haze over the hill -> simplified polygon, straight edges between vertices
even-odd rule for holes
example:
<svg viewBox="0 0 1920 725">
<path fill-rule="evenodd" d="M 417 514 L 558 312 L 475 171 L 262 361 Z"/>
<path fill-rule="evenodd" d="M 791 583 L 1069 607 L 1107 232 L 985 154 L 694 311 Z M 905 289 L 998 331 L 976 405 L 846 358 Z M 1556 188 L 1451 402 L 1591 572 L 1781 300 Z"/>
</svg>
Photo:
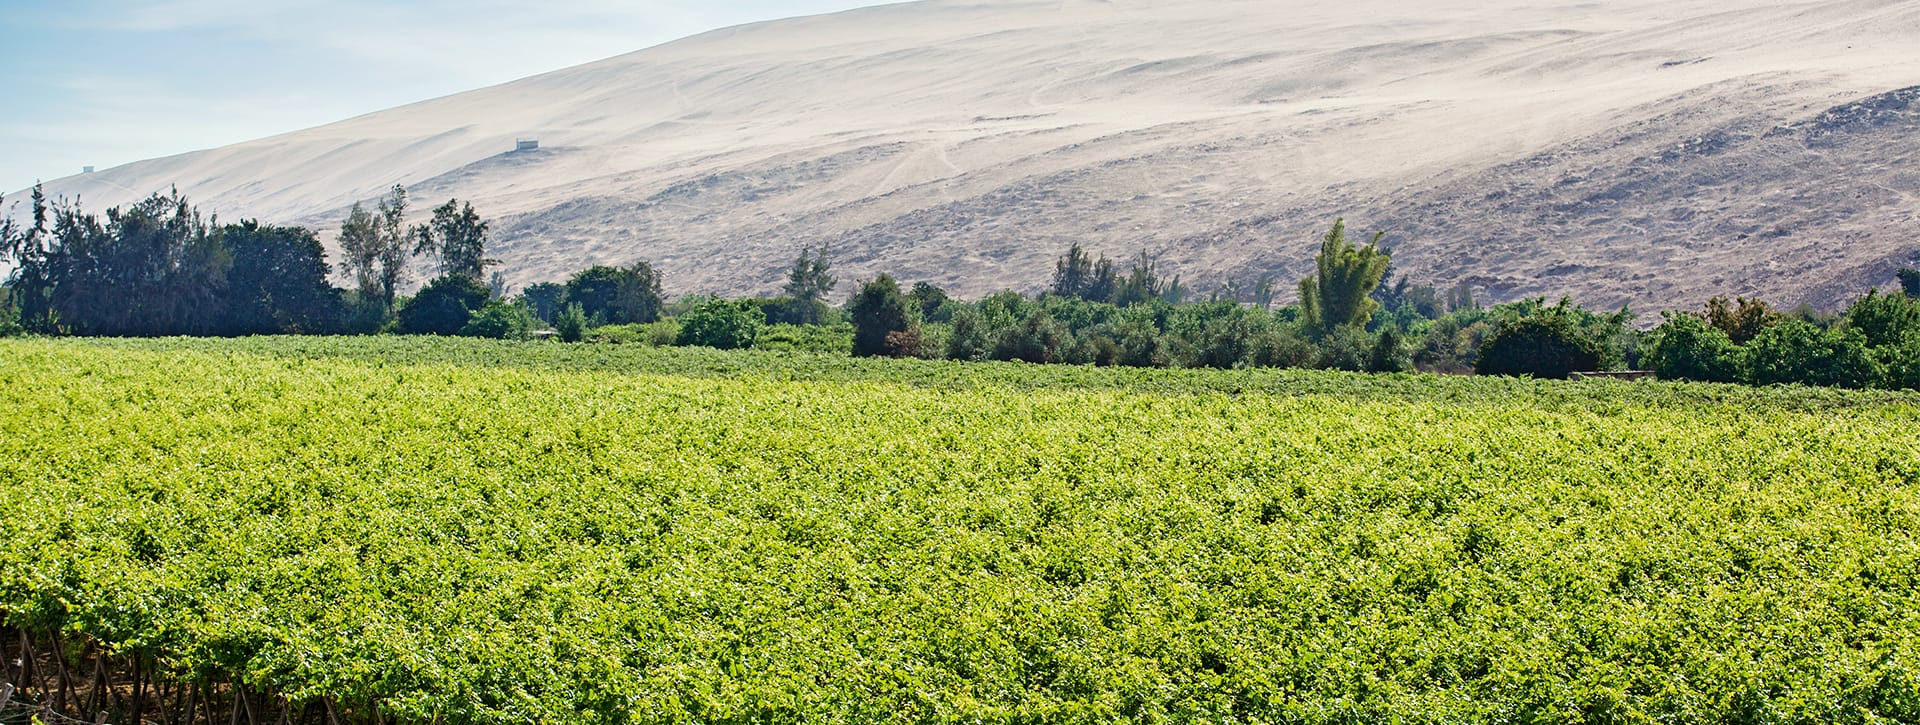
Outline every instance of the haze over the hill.
<svg viewBox="0 0 1920 725">
<path fill-rule="evenodd" d="M 845 283 L 882 271 L 968 295 L 1044 286 L 1055 258 L 1074 240 L 1117 258 L 1146 250 L 1199 289 L 1274 273 L 1289 284 L 1308 269 L 1319 232 L 1343 214 L 1357 230 L 1386 229 L 1398 270 L 1440 286 L 1465 279 L 1497 298 L 1564 294 L 1601 306 L 1690 307 L 1719 292 L 1832 307 L 1920 256 L 1920 0 L 1518 2 L 1514 0 L 934 0 L 727 29 L 591 64 L 280 136 L 48 182 L 50 195 L 80 195 L 96 210 L 174 185 L 208 211 L 335 230 L 348 205 L 404 183 L 420 210 L 456 195 L 495 219 L 495 255 L 515 284 L 562 278 L 585 265 L 648 259 L 665 272 L 669 292 L 772 292 L 803 244 L 831 244 Z M 517 138 L 538 138 L 540 150 L 510 153 Z"/>
</svg>

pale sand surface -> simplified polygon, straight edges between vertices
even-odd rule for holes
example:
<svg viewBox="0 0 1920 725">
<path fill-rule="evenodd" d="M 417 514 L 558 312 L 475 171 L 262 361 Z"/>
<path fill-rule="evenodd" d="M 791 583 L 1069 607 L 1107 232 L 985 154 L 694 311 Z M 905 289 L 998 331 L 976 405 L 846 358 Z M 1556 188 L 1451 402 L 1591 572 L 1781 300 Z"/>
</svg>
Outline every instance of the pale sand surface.
<svg viewBox="0 0 1920 725">
<path fill-rule="evenodd" d="M 333 231 L 350 203 L 405 183 L 421 210 L 455 195 L 496 219 L 497 255 L 515 284 L 560 278 L 587 264 L 652 259 L 672 292 L 772 292 L 802 244 L 832 243 L 847 294 L 856 280 L 884 270 L 970 295 L 1043 286 L 1058 255 L 1074 240 L 1117 258 L 1148 250 L 1198 289 L 1277 274 L 1285 291 L 1307 270 L 1317 234 L 1339 214 L 1359 230 L 1386 229 L 1400 270 L 1442 286 L 1467 279 L 1499 299 L 1541 294 L 1644 309 L 1693 305 L 1720 291 L 1831 307 L 1920 257 L 1920 93 L 1882 95 L 1920 84 L 1920 0 L 1573 2 L 1358 0 L 935 0 L 727 29 L 604 61 L 285 135 L 53 181 L 47 189 L 101 208 L 175 185 L 207 210 Z M 538 152 L 508 153 L 518 136 L 540 139 Z"/>
</svg>

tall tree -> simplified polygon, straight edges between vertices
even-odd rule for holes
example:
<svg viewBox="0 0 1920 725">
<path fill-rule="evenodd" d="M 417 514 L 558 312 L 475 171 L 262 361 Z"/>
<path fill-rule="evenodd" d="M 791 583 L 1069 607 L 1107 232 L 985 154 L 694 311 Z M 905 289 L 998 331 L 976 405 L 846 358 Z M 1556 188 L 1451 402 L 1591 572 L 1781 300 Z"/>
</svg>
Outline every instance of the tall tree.
<svg viewBox="0 0 1920 725">
<path fill-rule="evenodd" d="M 565 305 L 566 299 L 566 286 L 553 282 L 541 282 L 526 286 L 519 296 L 533 311 L 536 317 L 544 323 L 552 324 Z"/>
<path fill-rule="evenodd" d="M 908 332 L 916 327 L 912 309 L 897 282 L 890 275 L 882 274 L 875 279 L 865 283 L 846 308 L 854 326 L 853 354 L 860 356 L 903 356 L 913 354 L 912 350 L 902 350 L 893 344 L 895 334 Z"/>
<path fill-rule="evenodd" d="M 220 229 L 219 238 L 234 260 L 225 280 L 228 298 L 225 319 L 219 327 L 224 334 L 307 334 L 336 331 L 342 316 L 340 292 L 326 281 L 331 270 L 325 259 L 323 246 L 311 230 L 299 227 L 264 226 L 252 219 Z"/>
<path fill-rule="evenodd" d="M 376 213 L 368 213 L 358 201 L 353 205 L 340 231 L 339 239 L 343 252 L 342 266 L 353 275 L 363 300 L 376 300 L 389 309 L 393 305 L 399 281 L 403 275 L 408 253 L 405 243 L 408 235 L 404 222 L 407 203 L 405 188 L 396 184 L 386 196 L 378 201 Z"/>
<path fill-rule="evenodd" d="M 230 256 L 209 231 L 209 223 L 176 191 L 167 195 L 156 194 L 130 207 L 109 209 L 104 221 L 65 201 L 50 206 L 36 192 L 33 229 L 10 233 L 7 255 L 16 265 L 12 282 L 24 324 L 40 332 L 136 336 L 205 333 L 217 322 Z"/>
<path fill-rule="evenodd" d="M 565 284 L 566 300 L 582 307 L 584 314 L 609 324 L 648 323 L 658 320 L 661 308 L 661 277 L 647 262 L 641 261 L 627 267 L 595 266 L 578 273 Z"/>
<path fill-rule="evenodd" d="M 397 313 L 400 331 L 406 334 L 425 334 L 447 336 L 459 334 L 475 313 L 486 305 L 491 295 L 489 289 L 481 282 L 467 275 L 449 274 L 433 279 L 402 306 Z"/>
<path fill-rule="evenodd" d="M 1166 282 L 1159 276 L 1155 260 L 1143 251 L 1133 264 L 1127 277 L 1118 282 L 1118 287 L 1112 297 L 1112 303 L 1124 307 L 1162 299 L 1168 289 Z"/>
<path fill-rule="evenodd" d="M 1365 247 L 1358 247 L 1346 239 L 1344 220 L 1339 218 L 1323 240 L 1321 248 L 1315 259 L 1317 271 L 1315 276 L 1304 278 L 1300 284 L 1300 296 L 1303 316 L 1309 328 L 1323 335 L 1343 325 L 1364 325 L 1379 304 L 1369 297 L 1380 283 L 1390 263 L 1388 255 L 1377 247 L 1385 232 L 1378 233 Z"/>
<path fill-rule="evenodd" d="M 1060 297 L 1073 297 L 1096 302 L 1111 302 L 1121 285 L 1111 260 L 1102 255 L 1096 260 L 1084 251 L 1078 242 L 1072 244 L 1067 254 L 1058 260 L 1049 293 Z"/>
<path fill-rule="evenodd" d="M 497 265 L 498 261 L 485 258 L 485 248 L 490 222 L 481 219 L 469 202 L 463 205 L 456 199 L 449 199 L 446 203 L 434 209 L 432 219 L 427 223 L 414 227 L 411 233 L 415 241 L 414 254 L 430 256 L 439 262 L 441 275 L 459 274 L 482 281 L 485 267 Z"/>
<path fill-rule="evenodd" d="M 821 324 L 829 313 L 826 302 L 837 282 L 831 271 L 832 263 L 828 248 L 823 245 L 817 249 L 803 248 L 799 257 L 790 269 L 783 293 L 793 300 L 794 310 L 793 317 L 802 324 Z"/>
<path fill-rule="evenodd" d="M 1066 254 L 1058 260 L 1050 289 L 1051 294 L 1063 297 L 1080 297 L 1094 273 L 1092 259 L 1078 242 L 1074 242 Z"/>
</svg>

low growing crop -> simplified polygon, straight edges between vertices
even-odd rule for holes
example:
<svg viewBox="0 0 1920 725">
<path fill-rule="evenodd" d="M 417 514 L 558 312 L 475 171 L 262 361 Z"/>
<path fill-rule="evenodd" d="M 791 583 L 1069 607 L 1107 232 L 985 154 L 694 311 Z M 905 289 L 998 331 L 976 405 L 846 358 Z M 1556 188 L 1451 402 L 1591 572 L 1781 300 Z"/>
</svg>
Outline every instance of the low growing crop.
<svg viewBox="0 0 1920 725">
<path fill-rule="evenodd" d="M 83 680 L 98 653 L 108 675 L 157 685 L 116 690 L 108 710 L 178 713 L 191 683 L 197 719 L 317 722 L 1290 722 L 1916 722 L 1920 707 L 1920 397 L 1894 393 L 1263 371 L 1179 371 L 853 359 L 842 356 L 419 338 L 261 339 L 226 341 L 0 339 L 0 655 L 43 663 L 37 672 L 9 671 L 26 702 L 46 694 L 55 638 Z"/>
</svg>

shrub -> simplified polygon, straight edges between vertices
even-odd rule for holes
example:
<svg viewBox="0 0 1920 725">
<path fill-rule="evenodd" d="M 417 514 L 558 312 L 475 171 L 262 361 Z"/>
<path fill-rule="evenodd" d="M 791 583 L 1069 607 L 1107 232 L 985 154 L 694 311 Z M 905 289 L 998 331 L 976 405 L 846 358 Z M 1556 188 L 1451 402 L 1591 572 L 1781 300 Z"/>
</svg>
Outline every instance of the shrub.
<svg viewBox="0 0 1920 725">
<path fill-rule="evenodd" d="M 442 276 L 433 280 L 402 306 L 397 315 L 400 332 L 409 334 L 455 335 L 461 332 L 475 312 L 485 306 L 492 293 L 486 285 L 471 277 L 455 274 Z"/>
<path fill-rule="evenodd" d="M 1920 335 L 1920 301 L 1903 294 L 1881 294 L 1875 289 L 1849 306 L 1843 318 L 1846 326 L 1859 330 L 1864 336 L 1869 347 L 1895 346 L 1910 336 Z"/>
<path fill-rule="evenodd" d="M 711 347 L 721 349 L 738 349 L 752 347 L 765 320 L 757 304 L 750 300 L 730 300 L 712 298 L 689 311 L 681 320 L 676 340 L 678 345 Z"/>
<path fill-rule="evenodd" d="M 781 324 L 771 325 L 762 330 L 755 343 L 754 349 L 782 351 L 849 354 L 851 350 L 852 328 L 846 322 L 833 325 L 807 325 Z"/>
<path fill-rule="evenodd" d="M 1721 331 L 1736 345 L 1743 345 L 1755 337 L 1767 327 L 1782 319 L 1783 315 L 1771 309 L 1763 301 L 1741 297 L 1731 301 L 1723 295 L 1709 299 L 1704 313 L 1705 319 L 1711 326 Z"/>
<path fill-rule="evenodd" d="M 1810 385 L 1849 387 L 1866 387 L 1880 380 L 1882 375 L 1871 355 L 1863 333 L 1850 327 L 1838 327 L 1823 331 L 1813 324 L 1797 319 L 1790 319 L 1769 327 L 1746 346 L 1745 366 L 1748 382 L 1757 385 L 1800 383 Z"/>
<path fill-rule="evenodd" d="M 1503 323 L 1481 348 L 1475 366 L 1476 373 L 1484 375 L 1527 376 L 1544 379 L 1567 379 L 1573 372 L 1596 370 L 1602 358 L 1601 345 L 1577 329 L 1570 315 L 1562 313 L 1557 307 Z"/>
<path fill-rule="evenodd" d="M 1909 337 L 1898 345 L 1881 348 L 1877 351 L 1881 377 L 1880 383 L 1883 388 L 1896 389 L 1920 390 L 1920 335 Z"/>
<path fill-rule="evenodd" d="M 1313 344 L 1300 336 L 1289 326 L 1271 325 L 1256 337 L 1252 344 L 1249 359 L 1250 364 L 1259 367 L 1284 368 L 1304 368 L 1314 365 L 1319 351 Z"/>
<path fill-rule="evenodd" d="M 474 314 L 458 334 L 469 337 L 516 340 L 527 340 L 538 321 L 531 308 L 523 304 L 494 300 L 487 303 L 478 313 Z"/>
<path fill-rule="evenodd" d="M 11 299 L 6 299 L 7 304 L 0 305 L 0 338 L 21 336 L 25 334 L 25 329 L 20 322 L 18 308 L 11 304 Z M 4 288 L 0 288 L 0 295 L 9 291 Z"/>
<path fill-rule="evenodd" d="M 586 330 L 588 322 L 582 306 L 576 303 L 569 303 L 556 317 L 554 323 L 556 331 L 563 342 L 580 342 Z"/>
<path fill-rule="evenodd" d="M 1318 367 L 1329 369 L 1357 372 L 1366 372 L 1374 339 L 1360 325 L 1340 325 L 1323 336 L 1319 352 Z M 1308 331 L 1317 329 L 1309 325 Z"/>
<path fill-rule="evenodd" d="M 1920 269 L 1904 268 L 1898 271 L 1897 276 L 1902 286 L 1903 293 L 1910 297 L 1920 298 Z"/>
<path fill-rule="evenodd" d="M 565 300 L 581 305 L 587 317 L 607 323 L 649 323 L 659 319 L 661 310 L 661 276 L 647 262 L 641 261 L 624 268 L 597 266 L 579 272 L 564 285 Z"/>
<path fill-rule="evenodd" d="M 1150 321 L 1136 319 L 1121 323 L 1116 329 L 1112 340 L 1115 345 L 1115 356 L 1112 363 L 1123 366 L 1147 368 L 1163 368 L 1171 365 L 1171 353 L 1161 333 Z"/>
<path fill-rule="evenodd" d="M 1724 331 L 1696 315 L 1669 312 L 1665 316 L 1665 322 L 1653 331 L 1643 362 L 1662 378 L 1715 382 L 1737 382 L 1740 377 L 1741 350 Z"/>
<path fill-rule="evenodd" d="M 1375 339 L 1367 360 L 1367 371 L 1378 373 L 1406 372 L 1412 369 L 1412 354 L 1398 326 L 1389 325 L 1382 328 Z"/>
<path fill-rule="evenodd" d="M 377 334 L 387 330 L 393 323 L 392 311 L 377 298 L 360 296 L 357 290 L 349 290 L 343 295 L 345 311 L 342 323 L 342 332 L 351 335 L 368 335 Z"/>
<path fill-rule="evenodd" d="M 945 355 L 948 359 L 966 361 L 986 359 L 992 345 L 988 326 L 982 314 L 971 306 L 963 306 L 954 310 L 951 319 L 951 329 L 945 347 Z"/>
<path fill-rule="evenodd" d="M 913 351 L 905 351 L 892 342 L 897 333 L 907 332 L 915 326 L 915 316 L 895 280 L 889 275 L 883 274 L 875 279 L 863 284 L 861 289 L 847 305 L 847 311 L 854 328 L 852 351 L 855 356 L 909 356 L 917 352 L 918 336 L 913 336 Z"/>
<path fill-rule="evenodd" d="M 1231 317 L 1212 320 L 1192 341 L 1195 367 L 1205 367 L 1219 369 L 1230 369 L 1238 366 L 1248 355 L 1254 333 L 1245 317 Z"/>
<path fill-rule="evenodd" d="M 1004 331 L 996 344 L 992 353 L 993 359 L 1005 361 L 1021 361 L 1044 364 L 1062 361 L 1064 349 L 1072 342 L 1071 334 L 1043 310 L 1036 309 L 1018 325 Z"/>
</svg>

